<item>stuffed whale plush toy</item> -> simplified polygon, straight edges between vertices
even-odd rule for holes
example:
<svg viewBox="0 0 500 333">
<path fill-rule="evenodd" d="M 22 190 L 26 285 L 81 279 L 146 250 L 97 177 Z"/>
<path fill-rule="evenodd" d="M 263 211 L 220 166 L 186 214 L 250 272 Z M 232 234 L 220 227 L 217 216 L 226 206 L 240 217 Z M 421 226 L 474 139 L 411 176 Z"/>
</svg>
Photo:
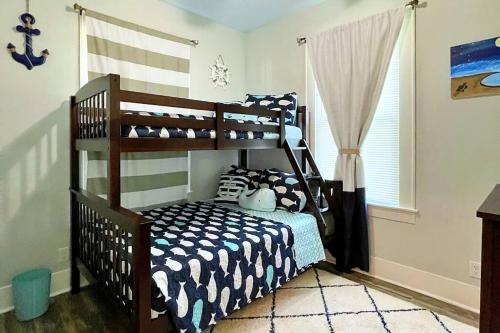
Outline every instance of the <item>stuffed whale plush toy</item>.
<svg viewBox="0 0 500 333">
<path fill-rule="evenodd" d="M 239 196 L 239 205 L 243 208 L 251 210 L 261 211 L 266 212 L 273 212 L 276 208 L 276 195 L 273 190 L 264 188 L 249 190 L 247 186 Z"/>
</svg>

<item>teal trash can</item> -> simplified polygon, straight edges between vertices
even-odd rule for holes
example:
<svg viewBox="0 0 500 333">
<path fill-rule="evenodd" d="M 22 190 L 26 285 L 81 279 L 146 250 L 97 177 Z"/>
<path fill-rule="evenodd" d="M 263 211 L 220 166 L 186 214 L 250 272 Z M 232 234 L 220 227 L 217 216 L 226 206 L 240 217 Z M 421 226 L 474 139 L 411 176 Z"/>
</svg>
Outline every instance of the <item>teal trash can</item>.
<svg viewBox="0 0 500 333">
<path fill-rule="evenodd" d="M 25 321 L 33 319 L 42 315 L 47 311 L 49 305 L 49 301 L 51 278 L 51 271 L 48 269 L 35 269 L 18 275 L 13 278 L 12 283 L 14 299 L 15 313 L 17 319 L 21 321 Z"/>
</svg>

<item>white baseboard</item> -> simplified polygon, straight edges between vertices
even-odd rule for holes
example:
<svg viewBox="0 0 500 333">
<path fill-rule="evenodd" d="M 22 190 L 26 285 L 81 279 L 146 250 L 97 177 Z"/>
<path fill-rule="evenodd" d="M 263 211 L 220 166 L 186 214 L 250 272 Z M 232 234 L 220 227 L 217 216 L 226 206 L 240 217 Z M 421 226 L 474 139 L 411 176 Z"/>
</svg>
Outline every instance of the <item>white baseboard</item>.
<svg viewBox="0 0 500 333">
<path fill-rule="evenodd" d="M 377 257 L 371 257 L 371 267 L 369 275 L 381 280 L 412 290 L 474 312 L 479 313 L 480 303 L 480 288 L 476 286 L 425 271 Z M 359 271 L 366 274 L 368 273 Z"/>
<path fill-rule="evenodd" d="M 50 298 L 66 292 L 70 292 L 70 269 L 66 269 L 56 272 L 52 273 L 51 284 L 51 289 Z M 8 312 L 14 309 L 12 287 L 12 285 L 8 285 L 0 288 L 0 314 L 3 313 Z M 88 281 L 81 275 L 81 287 L 88 285 Z"/>
</svg>

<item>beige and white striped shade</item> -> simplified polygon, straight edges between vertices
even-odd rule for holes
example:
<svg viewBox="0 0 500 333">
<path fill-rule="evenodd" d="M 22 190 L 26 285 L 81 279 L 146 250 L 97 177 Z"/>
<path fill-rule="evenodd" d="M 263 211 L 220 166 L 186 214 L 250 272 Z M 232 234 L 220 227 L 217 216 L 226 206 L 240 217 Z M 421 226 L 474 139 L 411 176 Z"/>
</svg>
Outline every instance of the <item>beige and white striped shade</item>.
<svg viewBox="0 0 500 333">
<path fill-rule="evenodd" d="M 121 89 L 157 94 L 188 98 L 190 83 L 190 54 L 191 48 L 189 40 L 177 37 L 92 11 L 86 10 L 82 22 L 80 31 L 86 35 L 80 39 L 86 42 L 85 58 L 81 62 L 83 72 L 88 75 L 88 81 L 111 73 L 121 75 Z M 189 182 L 188 157 L 187 152 L 162 152 L 160 153 L 136 153 L 122 154 L 121 170 L 122 184 L 122 206 L 133 209 L 139 209 L 186 200 Z M 106 196 L 106 157 L 97 153 L 88 153 L 88 158 L 84 174 L 87 190 L 104 197 Z M 130 103 L 122 103 L 121 110 L 127 110 L 157 112 L 192 113 L 181 109 L 168 108 Z"/>
</svg>

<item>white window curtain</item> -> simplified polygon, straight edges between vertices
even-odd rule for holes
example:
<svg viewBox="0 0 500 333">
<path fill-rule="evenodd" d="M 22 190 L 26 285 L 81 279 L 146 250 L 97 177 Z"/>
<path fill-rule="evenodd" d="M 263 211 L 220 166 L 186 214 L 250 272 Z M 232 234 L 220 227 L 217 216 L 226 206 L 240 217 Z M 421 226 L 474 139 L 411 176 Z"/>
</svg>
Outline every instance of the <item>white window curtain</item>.
<svg viewBox="0 0 500 333">
<path fill-rule="evenodd" d="M 380 99 L 370 128 L 361 148 L 365 177 L 366 200 L 368 204 L 392 207 L 415 208 L 413 199 L 414 189 L 413 181 L 414 177 L 414 52 L 414 43 L 415 11 L 408 11 L 405 15 L 402 29 L 391 60 Z M 315 83 L 312 83 L 314 89 L 308 92 L 314 95 L 314 147 L 316 162 L 323 176 L 329 179 L 333 179 L 338 150 L 331 148 L 336 146 L 331 133 L 326 114 Z M 314 81 L 311 76 L 309 83 Z"/>
<path fill-rule="evenodd" d="M 307 39 L 307 46 L 311 66 L 326 113 L 332 134 L 339 151 L 336 163 L 334 179 L 342 183 L 343 196 L 342 201 L 342 216 L 336 219 L 336 234 L 334 254 L 341 269 L 359 268 L 369 270 L 368 238 L 363 166 L 360 154 L 360 148 L 369 130 L 382 90 L 393 51 L 403 22 L 405 9 L 401 8 L 392 10 L 320 33 Z"/>
</svg>

